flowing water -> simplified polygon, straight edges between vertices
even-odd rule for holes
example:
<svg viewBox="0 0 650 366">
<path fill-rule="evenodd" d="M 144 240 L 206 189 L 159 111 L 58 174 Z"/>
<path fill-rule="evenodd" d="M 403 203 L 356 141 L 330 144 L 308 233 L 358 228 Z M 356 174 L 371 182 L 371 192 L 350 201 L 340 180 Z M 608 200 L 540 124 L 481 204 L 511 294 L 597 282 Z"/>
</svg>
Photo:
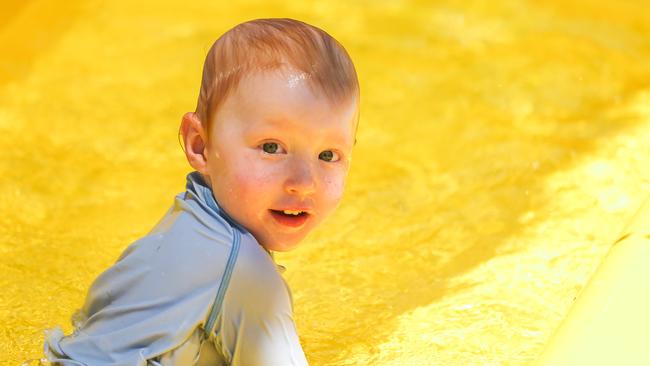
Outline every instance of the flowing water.
<svg viewBox="0 0 650 366">
<path fill-rule="evenodd" d="M 40 355 L 43 329 L 59 324 L 70 332 L 69 316 L 78 308 L 91 281 L 115 260 L 128 244 L 148 231 L 171 205 L 174 195 L 184 189 L 185 175 L 190 169 L 175 138 L 180 117 L 195 107 L 203 58 L 215 38 L 240 21 L 262 17 L 293 17 L 324 28 L 348 48 L 359 73 L 362 92 L 361 119 L 346 195 L 338 211 L 295 251 L 277 255 L 293 293 L 296 323 L 306 355 L 312 365 L 527 365 L 537 357 L 617 235 L 650 192 L 650 16 L 644 1 L 334 1 L 316 3 L 291 1 L 167 2 L 38 0 L 0 3 L 0 284 L 0 364 L 9 365 Z"/>
</svg>

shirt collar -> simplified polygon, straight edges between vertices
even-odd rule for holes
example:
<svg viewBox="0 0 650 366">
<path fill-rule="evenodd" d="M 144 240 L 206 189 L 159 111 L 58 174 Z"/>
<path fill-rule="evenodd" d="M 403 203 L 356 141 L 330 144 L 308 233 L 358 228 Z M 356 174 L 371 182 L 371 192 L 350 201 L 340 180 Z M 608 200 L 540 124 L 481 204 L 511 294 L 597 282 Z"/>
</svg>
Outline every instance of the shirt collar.
<svg viewBox="0 0 650 366">
<path fill-rule="evenodd" d="M 243 233 L 249 233 L 248 230 L 227 214 L 219 205 L 215 199 L 211 188 L 200 173 L 197 170 L 187 174 L 187 180 L 186 187 L 187 191 L 194 195 L 201 206 L 212 215 L 215 215 L 224 219 L 231 225 Z M 260 245 L 271 257 L 273 261 L 281 272 L 286 271 L 285 267 L 276 263 L 274 253 L 263 246 Z"/>
<path fill-rule="evenodd" d="M 249 233 L 245 228 L 226 213 L 218 204 L 213 195 L 212 190 L 201 174 L 197 170 L 187 174 L 186 181 L 187 179 L 186 187 L 187 191 L 193 194 L 199 202 L 210 214 L 215 215 L 224 219 L 232 226 L 244 233 Z"/>
</svg>

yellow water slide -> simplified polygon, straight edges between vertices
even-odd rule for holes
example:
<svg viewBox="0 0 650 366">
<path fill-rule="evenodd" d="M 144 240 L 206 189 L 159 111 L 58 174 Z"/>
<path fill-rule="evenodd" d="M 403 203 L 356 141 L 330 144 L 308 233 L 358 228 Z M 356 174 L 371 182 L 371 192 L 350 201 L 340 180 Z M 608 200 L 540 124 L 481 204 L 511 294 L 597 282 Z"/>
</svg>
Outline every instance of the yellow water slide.
<svg viewBox="0 0 650 366">
<path fill-rule="evenodd" d="M 203 59 L 214 39 L 238 22 L 261 17 L 295 17 L 327 30 L 347 48 L 358 70 L 362 94 L 360 126 L 345 198 L 335 214 L 294 251 L 276 255 L 293 292 L 296 326 L 311 365 L 605 365 L 649 365 L 648 206 L 650 187 L 650 14 L 644 1 L 533 0 L 335 1 L 106 1 L 0 0 L 0 330 L 0 365 L 14 365 L 41 355 L 44 329 L 58 325 L 71 332 L 70 317 L 81 304 L 88 286 L 130 243 L 149 231 L 183 189 L 189 169 L 176 136 L 182 114 L 195 108 Z"/>
<path fill-rule="evenodd" d="M 584 290 L 539 360 L 538 365 L 558 366 L 571 365 L 615 365 L 622 364 L 632 366 L 650 365 L 650 311 L 650 266 L 648 262 L 650 258 L 650 201 L 648 199 L 612 247 L 597 271 Z"/>
</svg>

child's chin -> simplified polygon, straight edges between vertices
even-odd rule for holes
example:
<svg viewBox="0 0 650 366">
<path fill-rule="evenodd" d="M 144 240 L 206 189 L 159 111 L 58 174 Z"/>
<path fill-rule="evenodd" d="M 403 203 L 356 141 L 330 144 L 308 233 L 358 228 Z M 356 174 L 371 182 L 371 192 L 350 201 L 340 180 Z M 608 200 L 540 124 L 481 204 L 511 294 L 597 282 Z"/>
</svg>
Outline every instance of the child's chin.
<svg viewBox="0 0 650 366">
<path fill-rule="evenodd" d="M 268 250 L 279 252 L 286 252 L 296 248 L 302 240 L 302 237 L 298 240 L 289 240 L 277 241 L 266 243 L 262 243 L 262 246 Z"/>
</svg>

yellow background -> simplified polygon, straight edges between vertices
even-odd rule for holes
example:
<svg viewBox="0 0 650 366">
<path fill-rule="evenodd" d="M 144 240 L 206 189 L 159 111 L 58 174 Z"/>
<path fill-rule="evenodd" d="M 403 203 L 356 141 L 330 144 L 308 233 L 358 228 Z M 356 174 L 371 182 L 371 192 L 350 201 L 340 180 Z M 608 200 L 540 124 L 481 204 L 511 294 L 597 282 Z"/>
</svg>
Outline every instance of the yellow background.
<svg viewBox="0 0 650 366">
<path fill-rule="evenodd" d="M 610 246 L 650 191 L 650 14 L 645 1 L 329 1 L 325 2 L 271 1 L 44 1 L 0 2 L 0 365 L 13 365 L 41 354 L 43 329 L 59 325 L 70 332 L 69 316 L 81 305 L 88 286 L 134 240 L 148 231 L 171 205 L 174 195 L 184 189 L 185 174 L 190 171 L 176 138 L 181 115 L 195 108 L 203 59 L 214 39 L 239 22 L 258 17 L 293 17 L 324 28 L 347 48 L 357 66 L 362 88 L 361 124 L 346 196 L 339 210 L 295 251 L 277 256 L 293 291 L 296 323 L 306 355 L 312 365 L 527 365 L 537 357 Z"/>
</svg>

